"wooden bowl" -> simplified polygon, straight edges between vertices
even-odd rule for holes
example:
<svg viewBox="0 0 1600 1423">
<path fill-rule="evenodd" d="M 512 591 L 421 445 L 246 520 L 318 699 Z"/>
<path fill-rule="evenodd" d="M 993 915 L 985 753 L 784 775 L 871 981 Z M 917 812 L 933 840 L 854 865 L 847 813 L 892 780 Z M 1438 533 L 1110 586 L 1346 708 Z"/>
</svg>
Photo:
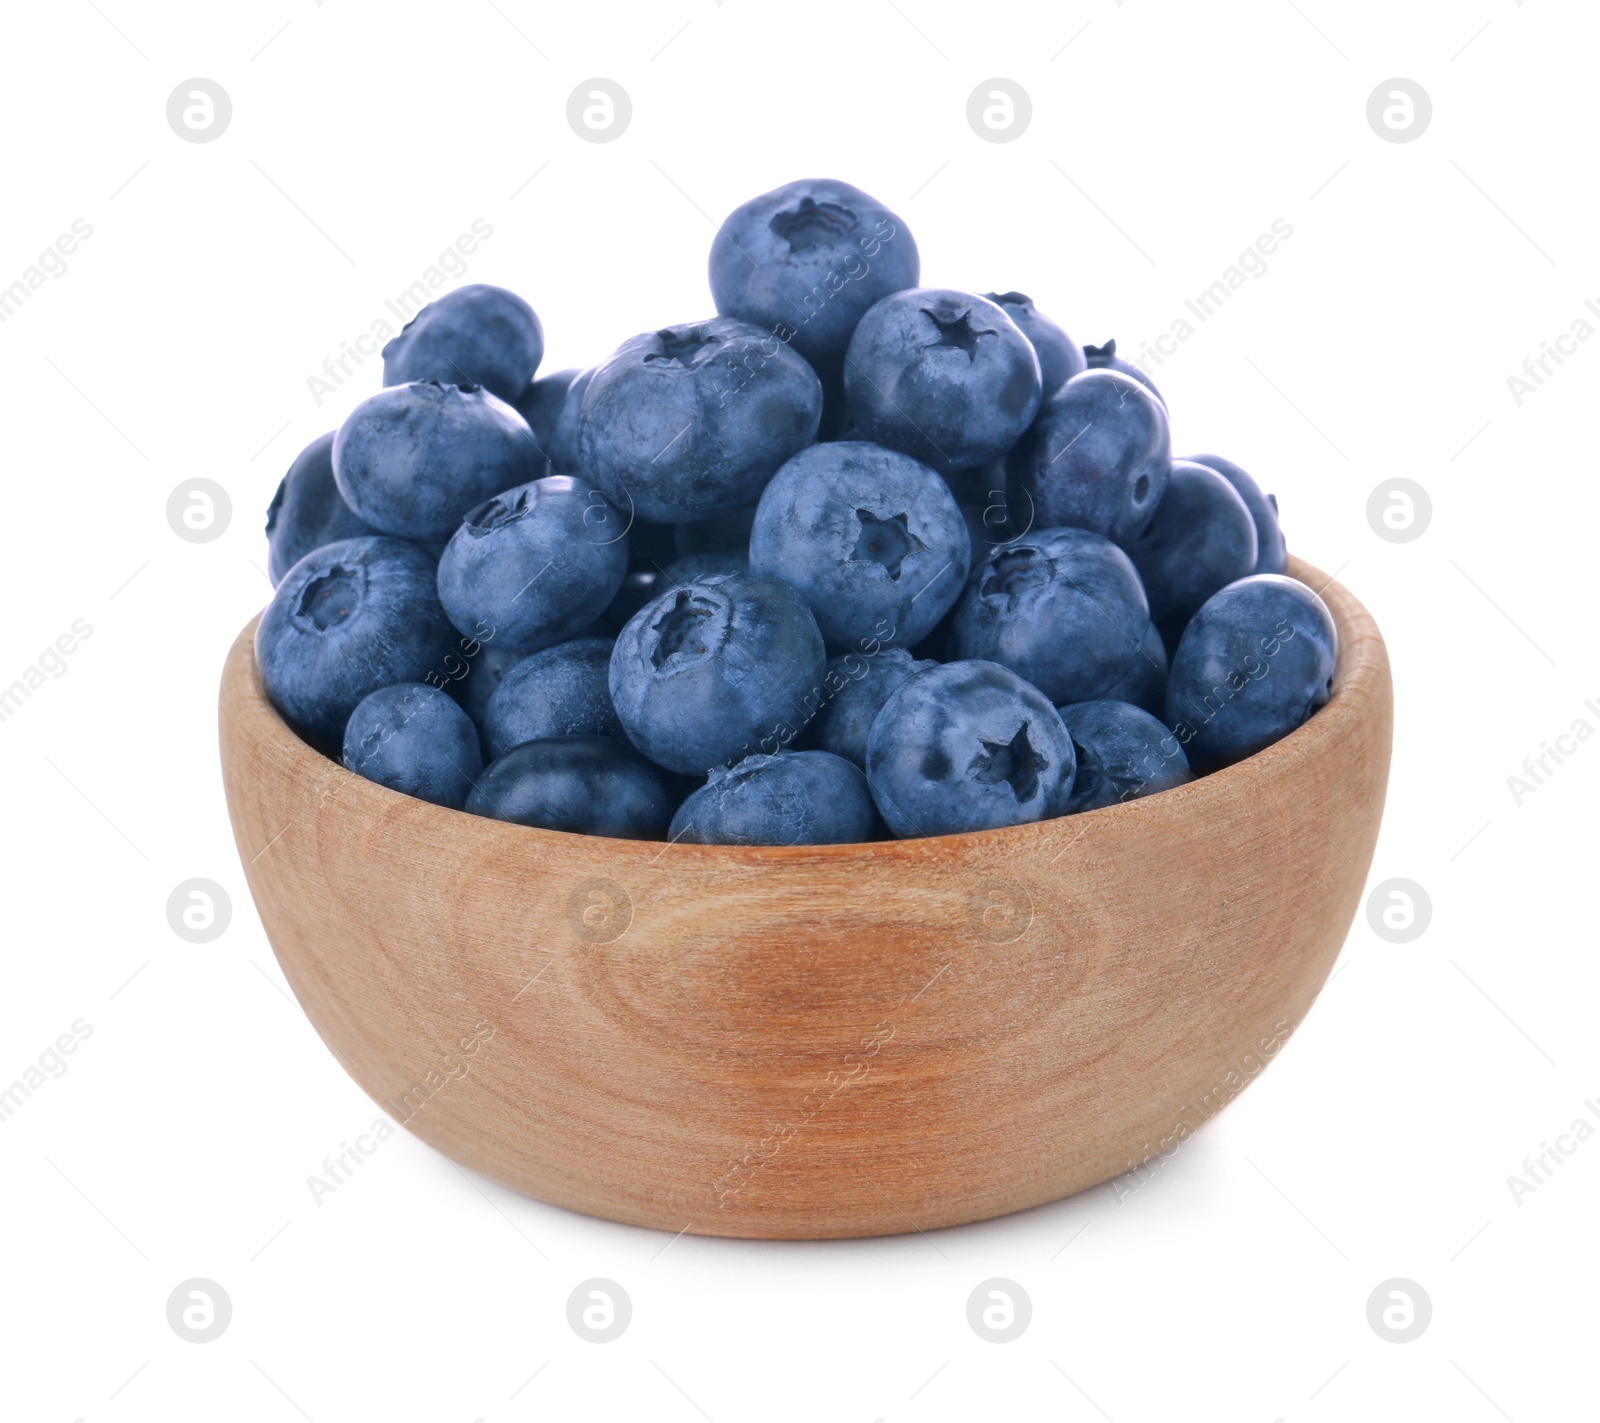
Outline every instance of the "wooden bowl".
<svg viewBox="0 0 1600 1423">
<path fill-rule="evenodd" d="M 521 1192 L 586 1213 L 674 1232 L 769 1238 L 852 1237 L 945 1227 L 1036 1206 L 1118 1176 L 1193 1132 L 1261 1071 L 1320 992 L 1355 914 L 1378 832 L 1391 749 L 1392 693 L 1386 650 L 1372 618 L 1344 588 L 1293 559 L 1289 571 L 1323 593 L 1342 641 L 1332 700 L 1303 727 L 1257 756 L 1181 789 L 1091 813 L 994 832 L 835 847 L 733 848 L 622 841 L 517 827 L 436 807 L 355 777 L 299 740 L 264 699 L 247 626 L 226 660 L 220 696 L 221 757 L 233 829 L 251 890 L 282 969 L 318 1033 L 383 1110 L 444 1154 Z"/>
</svg>

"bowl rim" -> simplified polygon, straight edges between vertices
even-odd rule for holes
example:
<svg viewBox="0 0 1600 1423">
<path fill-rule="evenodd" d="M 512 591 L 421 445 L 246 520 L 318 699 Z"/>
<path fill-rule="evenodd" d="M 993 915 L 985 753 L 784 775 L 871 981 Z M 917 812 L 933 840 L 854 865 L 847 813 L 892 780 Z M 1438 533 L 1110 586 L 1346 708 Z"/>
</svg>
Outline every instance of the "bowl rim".
<svg viewBox="0 0 1600 1423">
<path fill-rule="evenodd" d="M 1291 553 L 1283 573 L 1310 588 L 1328 606 L 1339 640 L 1330 700 L 1294 731 L 1252 756 L 1168 790 L 1093 810 L 988 830 L 838 844 L 782 846 L 702 845 L 669 840 L 624 839 L 526 826 L 454 810 L 369 781 L 304 740 L 267 700 L 255 654 L 255 632 L 263 614 L 258 612 L 239 633 L 226 659 L 220 692 L 222 708 L 235 716 L 248 739 L 275 747 L 281 760 L 303 762 L 309 789 L 323 799 L 337 799 L 353 782 L 416 819 L 419 826 L 436 817 L 441 841 L 470 821 L 476 832 L 548 838 L 554 845 L 581 843 L 597 853 L 671 855 L 680 861 L 805 862 L 859 858 L 864 864 L 922 858 L 937 847 L 947 853 L 1024 843 L 1048 827 L 1080 823 L 1079 836 L 1115 817 L 1161 814 L 1162 806 L 1244 791 L 1248 781 L 1317 754 L 1343 739 L 1371 703 L 1366 693 L 1374 689 L 1386 665 L 1386 651 L 1375 621 L 1355 596 L 1330 576 Z"/>
</svg>

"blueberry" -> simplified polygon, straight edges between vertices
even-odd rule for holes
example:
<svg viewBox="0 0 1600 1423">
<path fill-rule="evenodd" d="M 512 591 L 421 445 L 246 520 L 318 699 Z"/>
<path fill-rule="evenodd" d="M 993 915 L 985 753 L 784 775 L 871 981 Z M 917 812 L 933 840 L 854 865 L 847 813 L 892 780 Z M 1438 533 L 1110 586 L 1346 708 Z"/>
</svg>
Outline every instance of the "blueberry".
<svg viewBox="0 0 1600 1423">
<path fill-rule="evenodd" d="M 343 763 L 347 769 L 391 789 L 454 809 L 461 809 L 484 766 L 477 731 L 467 713 L 444 692 L 429 684 L 401 682 L 370 693 L 353 710 L 343 736 Z"/>
<path fill-rule="evenodd" d="M 508 290 L 485 284 L 467 284 L 425 305 L 383 349 L 385 386 L 421 381 L 482 386 L 506 402 L 515 401 L 529 385 L 543 355 L 544 343 L 540 320 L 525 300 Z"/>
<path fill-rule="evenodd" d="M 563 369 L 532 381 L 512 403 L 528 425 L 536 443 L 545 458 L 550 460 L 554 431 L 566 401 L 567 393 L 580 373 L 577 369 Z M 570 468 L 559 472 L 575 472 Z"/>
<path fill-rule="evenodd" d="M 1119 541 L 1131 538 L 1143 528 L 1164 493 L 1173 461 L 1166 407 L 1137 382 L 1115 371 L 1089 370 L 1073 377 L 1040 407 L 1039 416 L 1006 461 L 1014 508 L 1028 508 L 1036 526 L 1049 529 L 1065 524 Z"/>
<path fill-rule="evenodd" d="M 970 553 L 967 587 L 977 579 L 986 556 L 992 549 L 1014 540 L 1030 530 L 1031 512 L 1025 499 L 1019 499 L 1019 509 L 1012 510 L 1004 458 L 977 469 L 947 473 L 945 477 L 968 528 Z"/>
<path fill-rule="evenodd" d="M 1209 454 L 1186 457 L 1190 462 L 1206 466 L 1221 474 L 1234 488 L 1249 509 L 1256 528 L 1258 547 L 1257 560 L 1252 573 L 1282 573 L 1286 565 L 1286 545 L 1280 525 L 1275 496 L 1263 493 L 1258 483 L 1241 467 L 1225 458 Z"/>
<path fill-rule="evenodd" d="M 906 455 L 865 442 L 837 442 L 813 445 L 787 462 L 773 477 L 758 505 L 749 543 L 752 572 L 786 581 L 805 599 L 830 646 L 864 648 L 886 644 L 910 645 L 928 633 L 959 596 L 967 574 L 971 545 L 962 516 L 947 485 L 935 472 Z"/>
<path fill-rule="evenodd" d="M 462 645 L 457 656 L 446 658 L 443 667 L 446 688 L 458 701 L 475 725 L 481 726 L 488 702 L 506 673 L 528 655 L 518 649 L 479 642 L 475 639 L 463 638 L 458 640 Z"/>
<path fill-rule="evenodd" d="M 851 414 L 860 437 L 909 453 L 942 472 L 978 467 L 1009 451 L 1033 420 L 1041 398 L 1040 365 L 1031 343 L 1001 307 L 982 297 L 953 290 L 916 288 L 886 297 L 865 313 L 851 340 L 846 359 L 845 386 Z"/>
<path fill-rule="evenodd" d="M 1076 759 L 1076 773 L 1068 809 L 1070 813 L 1092 810 L 1167 790 L 1194 779 L 1181 746 L 1166 726 L 1154 716 L 1135 706 L 1118 700 L 1096 700 L 1061 707 L 1061 715 L 1072 740 Z"/>
<path fill-rule="evenodd" d="M 700 518 L 753 504 L 777 466 L 815 440 L 821 415 L 822 389 L 812 368 L 782 341 L 747 323 L 721 317 L 634 336 L 596 369 L 582 398 L 579 419 L 579 468 L 624 510 L 644 519 L 670 522 Z"/>
<path fill-rule="evenodd" d="M 377 533 L 355 513 L 340 494 L 335 483 L 332 464 L 333 431 L 315 439 L 297 455 L 279 485 L 268 510 L 266 533 L 269 545 L 268 575 L 275 588 L 294 563 L 313 549 L 343 539 Z"/>
<path fill-rule="evenodd" d="M 450 649 L 455 635 L 438 600 L 434 562 L 424 551 L 403 540 L 370 535 L 336 542 L 307 553 L 287 572 L 258 624 L 255 640 L 256 656 L 266 695 L 282 715 L 321 747 L 338 747 L 352 710 L 371 692 L 396 683 L 429 681 Z"/>
<path fill-rule="evenodd" d="M 473 814 L 545 829 L 634 840 L 661 838 L 670 823 L 674 802 L 659 772 L 627 744 L 610 737 L 585 735 L 546 738 L 522 743 L 490 763 L 464 806 Z"/>
<path fill-rule="evenodd" d="M 748 553 L 750 531 L 757 506 L 750 506 L 729 511 L 703 519 L 678 523 L 673 531 L 677 556 L 688 556 L 701 553 L 736 551 L 742 554 Z"/>
<path fill-rule="evenodd" d="M 724 220 L 712 245 L 709 264 L 710 285 L 718 314 L 750 323 L 788 339 L 799 353 L 820 366 L 840 360 L 860 319 L 868 308 L 888 294 L 915 286 L 921 269 L 916 244 L 903 222 L 869 195 L 846 183 L 830 180 L 803 180 L 785 185 L 742 204 Z"/>
<path fill-rule="evenodd" d="M 1127 702 L 1159 718 L 1164 712 L 1169 660 L 1164 641 L 1158 629 L 1152 623 L 1133 658 L 1118 681 L 1104 693 L 1105 699 Z"/>
<path fill-rule="evenodd" d="M 672 770 L 696 775 L 759 749 L 776 750 L 790 741 L 820 701 L 825 659 L 821 633 L 801 598 L 783 582 L 747 574 L 720 574 L 669 589 L 632 618 L 617 639 L 608 675 L 612 699 L 629 739 L 654 761 Z M 757 746 L 765 738 L 774 744 Z"/>
<path fill-rule="evenodd" d="M 866 775 L 877 807 L 894 835 L 907 837 L 980 831 L 1056 817 L 1066 812 L 1076 769 L 1072 742 L 1057 710 L 1039 690 L 1003 666 L 988 661 L 959 661 L 916 673 L 899 686 L 874 721 L 868 742 Z"/>
<path fill-rule="evenodd" d="M 445 610 L 458 630 L 480 641 L 532 651 L 572 637 L 600 616 L 617 592 L 627 570 L 627 540 L 619 514 L 596 489 L 574 476 L 553 475 L 505 491 L 470 511 L 439 559 L 438 587 Z"/>
<path fill-rule="evenodd" d="M 1144 584 L 1152 619 L 1174 646 L 1187 621 L 1214 592 L 1254 571 L 1257 557 L 1256 527 L 1242 498 L 1221 474 L 1203 465 L 1174 460 L 1167 489 L 1144 530 L 1125 546 Z"/>
<path fill-rule="evenodd" d="M 583 636 L 526 656 L 507 672 L 490 698 L 482 724 L 483 745 L 491 759 L 498 758 L 521 742 L 557 736 L 600 735 L 621 739 L 624 734 L 609 697 L 608 674 L 613 644 L 612 639 Z"/>
<path fill-rule="evenodd" d="M 596 368 L 589 368 L 578 373 L 568 386 L 545 447 L 553 473 L 580 473 L 579 424 L 582 402 Z"/>
<path fill-rule="evenodd" d="M 512 407 L 477 385 L 458 386 L 426 381 L 389 387 L 355 407 L 335 436 L 332 459 L 339 491 L 363 520 L 386 533 L 423 541 L 448 540 L 469 510 L 499 492 L 538 477 L 543 458 L 525 422 Z"/>
<path fill-rule="evenodd" d="M 1129 668 L 1149 628 L 1148 606 L 1138 575 L 1126 554 L 1106 539 L 1081 529 L 1057 528 L 1037 531 L 990 552 L 980 575 L 958 604 L 951 623 L 950 653 L 956 659 L 985 659 L 1010 668 L 1057 703 L 1104 698 Z"/>
<path fill-rule="evenodd" d="M 1139 367 L 1117 355 L 1117 343 L 1113 338 L 1100 346 L 1089 345 L 1082 348 L 1089 369 L 1110 369 L 1128 376 L 1137 381 L 1165 405 L 1164 399 L 1152 379 Z"/>
<path fill-rule="evenodd" d="M 713 767 L 707 784 L 684 800 L 671 821 L 669 839 L 683 843 L 786 846 L 858 843 L 873 838 L 880 823 L 862 769 L 842 757 L 818 750 L 749 755 L 731 768 Z"/>
<path fill-rule="evenodd" d="M 1002 307 L 1032 344 L 1039 359 L 1043 393 L 1047 397 L 1068 379 L 1086 369 L 1087 363 L 1083 351 L 1059 325 L 1038 311 L 1029 296 L 1013 291 L 1004 293 L 988 293 L 986 298 Z"/>
<path fill-rule="evenodd" d="M 739 551 L 720 551 L 699 553 L 678 558 L 667 564 L 663 572 L 669 585 L 686 583 L 698 578 L 718 573 L 748 572 L 749 564 L 747 555 Z"/>
<path fill-rule="evenodd" d="M 854 650 L 829 659 L 823 683 L 830 696 L 815 719 L 816 746 L 865 767 L 868 735 L 877 715 L 892 694 L 911 676 L 939 664 L 929 660 L 918 661 L 904 648 L 890 647 L 871 655 Z"/>
<path fill-rule="evenodd" d="M 1227 586 L 1207 601 L 1189 622 L 1172 662 L 1164 718 L 1184 747 L 1194 770 L 1203 773 L 1251 756 L 1298 727 L 1329 700 L 1337 653 L 1337 634 L 1330 612 L 1317 594 L 1289 576 L 1251 575 Z"/>
</svg>

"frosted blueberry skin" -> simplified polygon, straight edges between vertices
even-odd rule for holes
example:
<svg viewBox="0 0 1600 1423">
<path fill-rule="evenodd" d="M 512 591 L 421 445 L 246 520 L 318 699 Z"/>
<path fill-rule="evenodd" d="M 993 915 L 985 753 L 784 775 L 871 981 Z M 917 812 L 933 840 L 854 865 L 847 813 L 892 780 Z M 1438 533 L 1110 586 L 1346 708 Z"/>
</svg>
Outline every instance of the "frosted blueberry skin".
<svg viewBox="0 0 1600 1423">
<path fill-rule="evenodd" d="M 432 380 L 450 384 L 482 386 L 506 402 L 515 401 L 531 383 L 544 351 L 544 338 L 539 318 L 526 301 L 509 290 L 486 284 L 467 284 L 425 305 L 383 349 L 385 386 Z"/>
<path fill-rule="evenodd" d="M 1111 699 L 1072 704 L 1059 709 L 1074 746 L 1076 769 L 1068 814 L 1092 810 L 1164 791 L 1194 780 L 1183 750 L 1169 729 L 1153 715 L 1131 704 Z"/>
<path fill-rule="evenodd" d="M 989 660 L 1008 667 L 1058 704 L 1104 698 L 1127 672 L 1151 626 L 1145 594 L 1135 568 L 1123 551 L 1102 537 L 1074 527 L 1036 531 L 989 553 L 979 576 L 958 603 L 950 623 L 949 651 L 952 658 Z"/>
<path fill-rule="evenodd" d="M 386 686 L 435 679 L 457 636 L 439 604 L 434 562 L 425 551 L 403 540 L 367 535 L 326 545 L 304 556 L 286 573 L 256 628 L 255 651 L 264 689 L 273 706 L 311 742 L 324 749 L 339 747 L 351 713 L 368 694 Z"/>
<path fill-rule="evenodd" d="M 348 770 L 389 788 L 452 809 L 461 809 L 484 766 L 477 730 L 462 707 L 437 687 L 420 683 L 400 683 L 372 692 L 354 709 L 344 731 L 342 760 Z"/>
<path fill-rule="evenodd" d="M 889 296 L 866 312 L 851 339 L 844 370 L 845 389 L 857 437 L 903 451 L 942 473 L 981 466 L 1010 450 L 1033 420 L 1042 394 L 1040 367 L 1033 346 L 1000 305 L 974 294 L 946 289 L 916 288 Z"/>
<path fill-rule="evenodd" d="M 675 803 L 659 771 L 625 743 L 607 736 L 551 737 L 525 742 L 492 761 L 467 799 L 465 809 L 470 813 L 531 827 L 624 839 L 659 839 L 665 834 Z"/>
<path fill-rule="evenodd" d="M 1165 406 L 1164 398 L 1146 371 L 1117 355 L 1117 343 L 1113 338 L 1100 346 L 1089 345 L 1082 348 L 1089 369 L 1110 369 L 1130 377 L 1142 385 Z"/>
<path fill-rule="evenodd" d="M 1006 460 L 1002 458 L 976 469 L 954 472 L 944 475 L 968 528 L 970 552 L 967 586 L 971 586 L 990 551 L 1029 532 L 1032 526 L 1031 509 L 1025 496 L 1019 496 L 1017 507 L 1013 510 L 1006 472 Z"/>
<path fill-rule="evenodd" d="M 829 646 L 840 649 L 912 644 L 922 638 L 955 602 L 964 584 L 972 548 L 964 519 L 946 483 L 933 471 L 907 455 L 866 442 L 835 442 L 809 446 L 778 470 L 762 495 L 750 533 L 751 572 L 784 581 L 796 590 L 810 608 Z"/>
<path fill-rule="evenodd" d="M 798 595 L 784 583 L 750 574 L 720 574 L 673 587 L 640 610 L 618 635 L 609 670 L 610 696 L 629 739 L 655 763 L 681 773 L 700 774 L 762 748 L 763 737 L 785 744 L 806 724 L 823 697 L 824 647 L 816 622 Z"/>
<path fill-rule="evenodd" d="M 486 642 L 531 652 L 576 635 L 602 615 L 620 588 L 628 568 L 628 539 L 621 516 L 594 487 L 574 476 L 553 475 L 507 490 L 470 511 L 447 545 L 439 562 L 438 587 L 446 613 L 462 633 Z"/>
<path fill-rule="evenodd" d="M 358 516 L 338 493 L 332 463 L 333 431 L 316 438 L 295 457 L 271 501 L 267 515 L 268 575 L 275 588 L 295 562 L 316 548 L 341 539 L 371 535 L 377 533 Z"/>
<path fill-rule="evenodd" d="M 481 728 L 488 702 L 506 673 L 527 655 L 518 649 L 479 642 L 475 639 L 459 638 L 457 657 L 446 659 L 441 680 L 445 689 L 455 698 L 475 724 Z"/>
<path fill-rule="evenodd" d="M 1185 457 L 1188 461 L 1211 468 L 1224 477 L 1241 497 L 1250 512 L 1256 528 L 1258 553 L 1253 573 L 1282 573 L 1286 565 L 1286 544 L 1280 525 L 1277 503 L 1274 495 L 1263 493 L 1258 483 L 1238 464 L 1210 453 Z"/>
<path fill-rule="evenodd" d="M 596 369 L 581 399 L 578 434 L 579 468 L 623 510 L 643 519 L 662 523 L 698 519 L 754 504 L 776 468 L 815 439 L 821 415 L 822 389 L 813 369 L 782 341 L 749 324 L 721 317 L 646 333 L 630 339 Z"/>
<path fill-rule="evenodd" d="M 1229 481 L 1212 468 L 1185 461 L 1173 461 L 1168 487 L 1145 529 L 1124 546 L 1144 584 L 1152 618 L 1166 639 L 1175 647 L 1188 620 L 1210 596 L 1228 584 L 1254 573 L 1257 560 L 1256 528 L 1247 506 Z"/>
<path fill-rule="evenodd" d="M 568 391 L 581 372 L 575 368 L 560 370 L 532 381 L 511 403 L 526 422 L 543 457 L 550 461 L 554 430 L 565 403 Z M 569 469 L 560 471 L 540 470 L 541 474 L 551 472 L 574 472 Z"/>
<path fill-rule="evenodd" d="M 711 247 L 708 276 L 717 312 L 776 334 L 811 362 L 822 365 L 842 359 L 855 327 L 869 307 L 891 293 L 915 286 L 921 269 L 917 246 L 903 220 L 860 189 L 834 179 L 794 181 L 742 204 L 724 220 Z"/>
<path fill-rule="evenodd" d="M 572 379 L 565 392 L 562 403 L 544 447 L 549 459 L 552 473 L 580 473 L 579 421 L 583 398 L 596 368 L 581 371 Z"/>
<path fill-rule="evenodd" d="M 1039 359 L 1043 393 L 1046 398 L 1068 379 L 1086 369 L 1087 362 L 1082 349 L 1057 323 L 1040 313 L 1026 294 L 1013 291 L 1004 293 L 986 293 L 987 299 L 1002 307 L 1032 344 Z"/>
<path fill-rule="evenodd" d="M 1073 743 L 1055 707 L 1039 690 L 997 663 L 960 660 L 917 673 L 901 684 L 880 711 L 869 734 L 866 773 L 873 798 L 890 831 L 902 838 L 981 831 L 1057 817 L 1067 812 L 1075 771 Z"/>
<path fill-rule="evenodd" d="M 817 747 L 864 767 L 869 733 L 874 720 L 888 699 L 910 676 L 938 665 L 934 660 L 916 660 L 904 648 L 890 647 L 873 654 L 854 650 L 829 659 L 824 681 L 829 698 L 816 718 L 814 729 Z"/>
<path fill-rule="evenodd" d="M 1009 455 L 1007 469 L 1013 509 L 1031 509 L 1034 527 L 1073 526 L 1122 542 L 1137 535 L 1164 496 L 1171 466 L 1170 437 L 1165 407 L 1137 382 L 1117 371 L 1091 369 L 1066 381 L 1041 407 L 1037 419 Z"/>
<path fill-rule="evenodd" d="M 785 846 L 859 843 L 876 837 L 881 827 L 862 769 L 843 758 L 818 749 L 749 755 L 731 768 L 713 768 L 706 785 L 690 795 L 674 813 L 668 839 L 682 843 Z"/>
<path fill-rule="evenodd" d="M 1129 703 L 1159 718 L 1164 714 L 1169 659 L 1161 633 L 1152 622 L 1138 649 L 1121 676 L 1104 694 L 1105 699 Z"/>
<path fill-rule="evenodd" d="M 530 481 L 542 474 L 543 456 L 524 420 L 511 406 L 477 385 L 456 386 L 427 381 L 392 386 L 365 400 L 352 411 L 335 435 L 332 458 L 338 490 L 361 518 L 384 533 L 427 542 L 448 540 L 469 511 L 499 492 Z"/>
<path fill-rule="evenodd" d="M 621 739 L 625 736 L 610 699 L 608 679 L 612 639 L 582 636 L 525 657 L 506 673 L 488 702 L 482 725 L 483 746 L 491 759 L 498 758 L 522 742 L 556 736 L 601 735 Z"/>
<path fill-rule="evenodd" d="M 1171 663 L 1164 716 L 1197 773 L 1206 773 L 1253 755 L 1293 731 L 1329 700 L 1337 655 L 1337 632 L 1330 612 L 1315 591 L 1284 575 L 1252 575 L 1227 586 L 1208 600 L 1188 623 Z"/>
</svg>

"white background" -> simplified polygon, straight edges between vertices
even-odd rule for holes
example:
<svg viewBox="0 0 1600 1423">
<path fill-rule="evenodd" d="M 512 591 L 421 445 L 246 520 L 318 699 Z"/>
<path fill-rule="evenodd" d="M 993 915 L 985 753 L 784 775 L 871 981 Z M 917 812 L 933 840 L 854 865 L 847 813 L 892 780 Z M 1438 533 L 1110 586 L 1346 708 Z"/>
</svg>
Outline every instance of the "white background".
<svg viewBox="0 0 1600 1423">
<path fill-rule="evenodd" d="M 5 435 L 2 685 L 82 617 L 94 632 L 0 729 L 7 894 L 0 1086 L 82 1017 L 93 1035 L 0 1129 L 5 1238 L 0 1415 L 29 1420 L 843 1419 L 1528 1419 L 1593 1417 L 1598 1139 L 1518 1204 L 1506 1180 L 1600 1098 L 1592 815 L 1600 738 L 1516 804 L 1505 779 L 1599 700 L 1593 578 L 1595 341 L 1517 405 L 1506 379 L 1597 301 L 1593 6 L 1544 0 L 1191 3 L 728 3 L 176 4 L 71 0 L 5 8 L 3 286 L 79 217 L 94 234 L 0 329 Z M 253 910 L 228 829 L 216 759 L 215 690 L 225 647 L 268 596 L 261 513 L 291 456 L 381 382 L 375 360 L 318 408 L 306 381 L 478 217 L 493 225 L 465 278 L 514 287 L 544 318 L 549 368 L 590 364 L 634 332 L 710 314 L 704 264 L 715 222 L 742 199 L 793 178 L 827 175 L 858 183 L 899 211 L 922 247 L 924 284 L 1027 291 L 1082 342 L 1151 340 L 1278 217 L 1294 228 L 1268 265 L 1159 370 L 1180 450 L 1229 454 L 1279 494 L 1291 547 L 1353 588 L 1386 632 L 1398 687 L 1394 771 L 1371 883 L 1400 875 L 1426 887 L 1433 922 L 1414 943 L 1385 943 L 1359 914 L 1332 985 L 1270 1070 L 1128 1201 L 1106 1187 L 1020 1216 L 929 1236 L 819 1245 L 680 1239 L 569 1215 L 472 1178 L 402 1132 L 320 1205 L 305 1180 L 376 1117 L 291 1001 Z M 634 1322 L 613 1344 L 580 1341 L 564 1316 L 572 1286 L 599 1275 L 627 1288 Z M 213 944 L 186 944 L 167 927 L 168 893 L 196 875 L 227 888 L 233 923 Z M 164 118 L 168 93 L 194 75 L 226 88 L 234 118 L 214 143 L 181 143 Z M 594 75 L 629 91 L 633 123 L 615 143 L 583 143 L 565 121 L 568 93 Z M 1015 1343 L 986 1343 L 966 1323 L 967 1294 L 992 1275 L 1027 1288 L 1033 1323 Z M 201 1346 L 168 1328 L 166 1296 L 192 1275 L 222 1283 L 234 1304 L 229 1330 Z M 1030 92 L 1033 121 L 1013 143 L 981 142 L 965 120 L 968 93 L 994 75 Z M 1366 123 L 1367 95 L 1395 75 L 1428 90 L 1433 122 L 1414 143 L 1384 143 Z M 182 542 L 166 523 L 168 493 L 200 475 L 230 492 L 232 523 L 213 543 Z M 1434 516 L 1422 538 L 1393 545 L 1368 527 L 1368 494 L 1394 475 L 1425 486 Z M 1400 1275 L 1426 1288 L 1434 1319 L 1414 1343 L 1381 1340 L 1365 1317 L 1373 1286 Z"/>
</svg>

